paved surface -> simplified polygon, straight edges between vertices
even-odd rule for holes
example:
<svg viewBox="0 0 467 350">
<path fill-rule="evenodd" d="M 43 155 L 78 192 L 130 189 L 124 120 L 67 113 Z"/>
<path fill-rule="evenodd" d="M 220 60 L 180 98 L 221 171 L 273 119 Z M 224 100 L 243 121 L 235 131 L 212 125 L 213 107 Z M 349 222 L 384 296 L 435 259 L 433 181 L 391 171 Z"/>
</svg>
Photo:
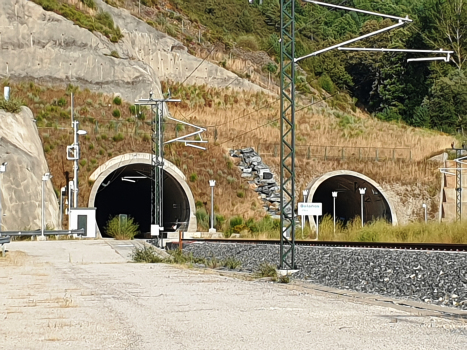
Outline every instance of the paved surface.
<svg viewBox="0 0 467 350">
<path fill-rule="evenodd" d="M 457 319 L 434 317 L 427 312 L 415 311 L 409 312 L 366 302 L 364 298 L 355 300 L 333 293 L 325 293 L 310 289 L 305 285 L 281 285 L 260 281 L 246 281 L 202 271 L 159 264 L 129 264 L 127 256 L 135 242 L 86 241 L 15 242 L 8 245 L 9 252 L 6 258 L 0 258 L 0 349 L 465 349 L 467 345 L 467 318 Z"/>
</svg>

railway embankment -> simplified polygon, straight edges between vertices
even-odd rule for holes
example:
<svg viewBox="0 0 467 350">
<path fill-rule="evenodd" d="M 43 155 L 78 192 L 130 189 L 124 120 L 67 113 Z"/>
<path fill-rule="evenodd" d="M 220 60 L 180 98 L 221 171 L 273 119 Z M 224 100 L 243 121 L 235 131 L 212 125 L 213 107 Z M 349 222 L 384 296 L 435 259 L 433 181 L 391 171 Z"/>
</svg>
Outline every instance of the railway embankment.
<svg viewBox="0 0 467 350">
<path fill-rule="evenodd" d="M 293 277 L 304 280 L 315 284 L 393 297 L 420 301 L 431 304 L 455 307 L 467 311 L 467 252 L 428 251 L 418 250 L 327 247 L 296 246 L 296 260 L 298 271 Z M 278 265 L 280 245 L 263 244 L 201 243 L 193 243 L 186 246 L 184 252 L 191 253 L 196 257 L 205 257 L 221 259 L 232 257 L 242 262 L 242 270 L 254 271 L 263 263 Z"/>
</svg>

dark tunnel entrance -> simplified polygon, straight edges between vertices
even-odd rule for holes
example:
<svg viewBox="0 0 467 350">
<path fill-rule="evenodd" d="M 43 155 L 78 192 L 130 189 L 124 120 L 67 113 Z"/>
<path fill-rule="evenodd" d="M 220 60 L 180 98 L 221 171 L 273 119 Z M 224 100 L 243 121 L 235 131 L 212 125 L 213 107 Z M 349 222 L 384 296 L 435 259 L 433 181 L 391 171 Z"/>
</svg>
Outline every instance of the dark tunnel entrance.
<svg viewBox="0 0 467 350">
<path fill-rule="evenodd" d="M 97 193 L 95 197 L 96 217 L 97 224 L 103 237 L 107 237 L 105 230 L 106 224 L 110 218 L 120 214 L 126 214 L 132 217 L 139 225 L 139 230 L 141 233 L 138 237 L 143 238 L 144 234 L 150 232 L 151 218 L 151 165 L 140 163 L 138 164 L 131 164 L 117 169 L 108 175 L 98 188 Z M 188 223 L 190 212 L 190 208 L 188 199 L 182 187 L 175 178 L 166 171 L 164 171 L 163 200 L 163 224 L 165 232 L 175 230 L 171 227 L 177 222 L 182 224 L 181 230 Z"/>
<path fill-rule="evenodd" d="M 333 201 L 332 192 L 337 192 L 336 203 L 336 220 L 340 220 L 345 224 L 356 217 L 361 217 L 361 196 L 359 188 L 366 188 L 366 192 L 363 196 L 363 218 L 365 223 L 382 218 L 391 224 L 393 221 L 392 212 L 389 204 L 382 193 L 373 185 L 364 179 L 356 176 L 348 175 L 337 175 L 324 180 L 317 188 L 309 202 L 322 203 L 323 216 L 327 214 L 333 217 Z"/>
</svg>

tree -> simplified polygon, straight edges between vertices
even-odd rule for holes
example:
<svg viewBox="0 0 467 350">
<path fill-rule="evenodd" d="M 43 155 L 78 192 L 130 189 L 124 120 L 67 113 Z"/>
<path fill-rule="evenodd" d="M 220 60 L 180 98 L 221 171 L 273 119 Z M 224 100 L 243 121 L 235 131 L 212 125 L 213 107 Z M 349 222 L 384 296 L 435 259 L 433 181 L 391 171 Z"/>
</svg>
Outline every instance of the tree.
<svg viewBox="0 0 467 350">
<path fill-rule="evenodd" d="M 428 106 L 431 126 L 447 132 L 453 132 L 460 128 L 467 128 L 467 118 L 466 114 L 467 108 L 467 79 L 462 71 L 456 70 L 447 76 L 436 80 L 432 87 L 430 97 L 427 104 Z"/>
<path fill-rule="evenodd" d="M 454 51 L 451 61 L 455 64 L 458 69 L 462 69 L 465 65 L 467 58 L 467 0 L 427 0 L 426 16 L 425 20 L 429 30 L 426 37 L 430 44 L 435 48 L 441 48 Z"/>
</svg>

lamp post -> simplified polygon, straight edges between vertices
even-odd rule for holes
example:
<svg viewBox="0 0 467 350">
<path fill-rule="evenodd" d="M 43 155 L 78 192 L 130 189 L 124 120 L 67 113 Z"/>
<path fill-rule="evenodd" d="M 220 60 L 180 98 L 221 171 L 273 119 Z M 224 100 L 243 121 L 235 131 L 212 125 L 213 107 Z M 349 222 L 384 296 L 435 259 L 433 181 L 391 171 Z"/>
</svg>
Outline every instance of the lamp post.
<svg viewBox="0 0 467 350">
<path fill-rule="evenodd" d="M 425 225 L 427 222 L 427 206 L 424 202 L 422 205 L 422 206 L 424 209 L 424 215 Z"/>
<path fill-rule="evenodd" d="M 302 228 L 302 240 L 303 238 L 304 228 L 306 224 L 306 220 L 304 215 L 301 216 Z M 303 197 L 304 198 L 304 202 L 307 202 L 308 190 L 306 189 L 302 191 Z"/>
<path fill-rule="evenodd" d="M 364 198 L 363 198 L 366 191 L 366 188 L 359 188 L 359 190 L 361 197 L 361 220 L 362 228 L 364 225 L 364 219 L 363 215 L 364 205 Z"/>
<path fill-rule="evenodd" d="M 51 180 L 52 176 L 50 173 L 45 173 L 42 177 L 42 199 L 41 204 L 42 202 L 41 209 L 41 235 L 42 239 L 44 239 L 44 235 L 45 219 L 45 212 L 44 208 L 45 206 L 44 193 L 45 181 Z"/>
<path fill-rule="evenodd" d="M 216 231 L 216 229 L 214 227 L 214 189 L 216 182 L 215 180 L 209 180 L 209 184 L 211 188 L 211 227 L 209 230 L 210 233 L 215 233 Z"/>
<path fill-rule="evenodd" d="M 336 219 L 335 206 L 336 198 L 338 193 L 337 191 L 333 191 L 332 193 L 333 201 L 333 217 L 334 231 L 334 235 L 336 231 Z"/>
<path fill-rule="evenodd" d="M 3 216 L 1 202 L 1 194 L 0 196 L 0 231 L 1 233 L 2 225 L 2 218 Z M 0 172 L 1 174 L 5 173 L 6 169 L 7 162 L 5 162 L 0 165 Z"/>
</svg>

